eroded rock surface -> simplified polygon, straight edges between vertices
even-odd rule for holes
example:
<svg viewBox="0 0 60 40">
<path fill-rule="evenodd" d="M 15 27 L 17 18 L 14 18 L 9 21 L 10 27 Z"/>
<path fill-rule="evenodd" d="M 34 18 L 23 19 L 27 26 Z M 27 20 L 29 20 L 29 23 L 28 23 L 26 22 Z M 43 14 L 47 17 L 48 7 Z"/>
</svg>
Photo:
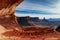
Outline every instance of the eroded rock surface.
<svg viewBox="0 0 60 40">
<path fill-rule="evenodd" d="M 0 30 L 2 27 L 2 30 L 0 31 L 4 31 L 3 32 L 9 29 L 9 30 L 13 29 L 17 29 L 20 28 L 16 21 L 16 18 L 14 14 L 15 8 L 24 0 L 0 0 Z M 1 32 L 0 32 L 0 33 L 1 33 Z"/>
</svg>

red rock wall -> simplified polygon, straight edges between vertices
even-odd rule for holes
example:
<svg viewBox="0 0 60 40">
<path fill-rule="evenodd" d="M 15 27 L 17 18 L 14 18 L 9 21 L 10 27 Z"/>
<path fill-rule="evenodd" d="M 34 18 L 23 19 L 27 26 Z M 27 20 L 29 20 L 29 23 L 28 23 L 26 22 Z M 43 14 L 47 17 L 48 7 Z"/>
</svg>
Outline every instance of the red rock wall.
<svg viewBox="0 0 60 40">
<path fill-rule="evenodd" d="M 14 14 L 15 8 L 24 0 L 0 0 L 0 25 L 4 28 L 9 29 L 13 29 L 18 28 L 19 25 L 17 25 L 16 18 Z"/>
<path fill-rule="evenodd" d="M 21 0 L 0 0 L 0 15 L 3 15 L 12 14 L 17 6 L 23 1 Z"/>
</svg>

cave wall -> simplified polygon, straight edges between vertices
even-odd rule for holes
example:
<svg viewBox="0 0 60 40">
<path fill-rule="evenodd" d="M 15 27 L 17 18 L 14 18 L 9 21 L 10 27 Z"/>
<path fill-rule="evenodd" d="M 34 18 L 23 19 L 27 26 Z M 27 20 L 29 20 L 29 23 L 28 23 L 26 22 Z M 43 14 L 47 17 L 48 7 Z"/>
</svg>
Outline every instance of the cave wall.
<svg viewBox="0 0 60 40">
<path fill-rule="evenodd" d="M 0 16 L 5 16 L 9 14 L 14 14 L 15 8 L 24 0 L 0 0 Z"/>
<path fill-rule="evenodd" d="M 19 26 L 16 21 L 16 16 L 14 15 L 15 11 L 15 8 L 24 0 L 0 0 L 0 30 L 2 27 L 2 30 L 7 29 L 14 29 L 19 28 Z"/>
</svg>

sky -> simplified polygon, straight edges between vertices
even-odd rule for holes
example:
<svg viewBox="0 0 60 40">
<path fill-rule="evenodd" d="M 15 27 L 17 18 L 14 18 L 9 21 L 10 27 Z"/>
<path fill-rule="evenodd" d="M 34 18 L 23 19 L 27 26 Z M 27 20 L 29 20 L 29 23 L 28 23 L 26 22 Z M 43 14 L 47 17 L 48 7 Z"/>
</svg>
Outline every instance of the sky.
<svg viewBox="0 0 60 40">
<path fill-rule="evenodd" d="M 60 0 L 25 0 L 16 8 L 15 15 L 19 17 L 22 16 L 28 16 L 35 17 L 44 18 L 42 17 L 49 18 L 60 18 Z"/>
</svg>

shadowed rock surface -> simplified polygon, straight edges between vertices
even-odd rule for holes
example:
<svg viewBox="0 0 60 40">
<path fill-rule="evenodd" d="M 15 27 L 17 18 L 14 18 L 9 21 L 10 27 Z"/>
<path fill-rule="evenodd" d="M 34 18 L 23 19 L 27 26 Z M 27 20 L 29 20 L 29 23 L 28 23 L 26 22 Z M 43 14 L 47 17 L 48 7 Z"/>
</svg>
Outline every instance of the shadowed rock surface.
<svg viewBox="0 0 60 40">
<path fill-rule="evenodd" d="M 40 19 L 37 17 L 32 17 L 26 16 L 28 17 L 17 17 L 17 20 L 19 21 L 17 21 L 20 25 L 25 26 L 31 26 L 29 27 L 34 26 L 36 26 L 33 24 L 37 23 L 39 24 L 40 23 Z M 36 24 L 36 25 L 37 25 L 38 24 Z"/>
<path fill-rule="evenodd" d="M 32 23 L 28 23 L 29 20 L 30 22 L 30 17 L 19 17 L 17 18 L 19 25 L 24 26 L 33 26 Z"/>
<path fill-rule="evenodd" d="M 56 31 L 60 32 L 60 24 L 56 29 Z"/>
</svg>

